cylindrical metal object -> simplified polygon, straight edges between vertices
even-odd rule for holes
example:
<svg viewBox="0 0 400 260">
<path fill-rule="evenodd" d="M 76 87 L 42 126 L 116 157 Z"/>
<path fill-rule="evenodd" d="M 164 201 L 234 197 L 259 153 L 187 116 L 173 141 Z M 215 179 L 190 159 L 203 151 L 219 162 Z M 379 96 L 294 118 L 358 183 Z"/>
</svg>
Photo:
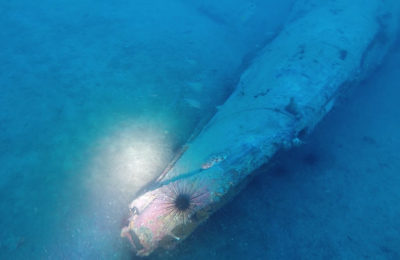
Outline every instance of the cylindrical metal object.
<svg viewBox="0 0 400 260">
<path fill-rule="evenodd" d="M 363 78 L 378 65 L 395 39 L 399 18 L 396 0 L 391 1 L 369 0 L 338 1 L 315 1 L 303 12 L 297 12 L 277 37 L 267 45 L 243 74 L 237 88 L 197 137 L 187 143 L 185 151 L 159 180 L 155 188 L 137 197 L 130 205 L 131 213 L 129 225 L 123 229 L 122 235 L 127 237 L 136 249 L 138 255 L 148 255 L 159 246 L 170 248 L 177 242 L 185 238 L 202 222 L 240 190 L 249 178 L 254 170 L 269 161 L 278 150 L 300 144 L 303 136 L 309 132 L 332 107 L 344 88 Z"/>
</svg>

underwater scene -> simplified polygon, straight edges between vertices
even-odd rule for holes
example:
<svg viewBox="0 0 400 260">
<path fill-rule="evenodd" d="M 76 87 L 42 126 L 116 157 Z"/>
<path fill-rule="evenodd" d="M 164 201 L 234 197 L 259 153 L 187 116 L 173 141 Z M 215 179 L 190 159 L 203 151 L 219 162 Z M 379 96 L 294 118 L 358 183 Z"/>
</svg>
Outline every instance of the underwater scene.
<svg viewBox="0 0 400 260">
<path fill-rule="evenodd" d="M 44 0 L 40 1 L 0 0 L 0 259 L 370 259 L 400 259 L 400 0 L 200 0 Z"/>
</svg>

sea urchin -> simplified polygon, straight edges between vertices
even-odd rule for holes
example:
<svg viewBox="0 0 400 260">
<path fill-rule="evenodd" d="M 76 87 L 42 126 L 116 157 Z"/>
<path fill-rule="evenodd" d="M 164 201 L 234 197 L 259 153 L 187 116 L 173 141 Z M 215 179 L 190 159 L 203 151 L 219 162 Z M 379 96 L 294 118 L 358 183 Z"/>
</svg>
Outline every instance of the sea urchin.
<svg viewBox="0 0 400 260">
<path fill-rule="evenodd" d="M 190 221 L 197 211 L 207 205 L 208 195 L 209 194 L 205 188 L 200 188 L 196 187 L 197 185 L 185 182 L 176 182 L 163 186 L 163 194 L 161 199 L 163 203 L 163 208 L 168 216 L 182 222 L 184 225 Z"/>
</svg>

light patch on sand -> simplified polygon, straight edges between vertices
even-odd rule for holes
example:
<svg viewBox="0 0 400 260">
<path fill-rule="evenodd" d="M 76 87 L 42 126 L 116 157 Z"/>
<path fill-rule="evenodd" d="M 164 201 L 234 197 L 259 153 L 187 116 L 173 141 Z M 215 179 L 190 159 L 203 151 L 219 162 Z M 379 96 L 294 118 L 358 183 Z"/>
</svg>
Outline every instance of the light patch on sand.
<svg viewBox="0 0 400 260">
<path fill-rule="evenodd" d="M 138 120 L 131 122 L 122 122 L 120 127 L 114 127 L 115 131 L 109 135 L 104 137 L 96 146 L 94 155 L 91 162 L 87 184 L 95 196 L 100 197 L 105 194 L 109 197 L 125 199 L 131 197 L 140 189 L 158 176 L 169 161 L 172 154 L 172 146 L 167 137 L 167 132 L 160 125 L 153 123 L 149 120 Z"/>
</svg>

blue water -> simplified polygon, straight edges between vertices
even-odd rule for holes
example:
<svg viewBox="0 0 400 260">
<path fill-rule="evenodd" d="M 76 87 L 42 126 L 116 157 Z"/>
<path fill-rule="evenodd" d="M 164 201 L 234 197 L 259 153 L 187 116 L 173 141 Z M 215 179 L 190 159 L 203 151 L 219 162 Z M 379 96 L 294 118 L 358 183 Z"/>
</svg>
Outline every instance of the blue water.
<svg viewBox="0 0 400 260">
<path fill-rule="evenodd" d="M 128 204 L 138 190 L 158 175 L 180 146 L 196 128 L 209 118 L 234 88 L 243 70 L 262 47 L 278 33 L 290 11 L 293 0 L 235 0 L 213 1 L 153 0 L 79 1 L 75 0 L 11 1 L 0 0 L 0 250 L 0 259 L 131 259 L 135 256 L 126 242 L 120 238 L 121 221 L 126 214 Z M 378 259 L 400 259 L 400 157 L 398 151 L 400 144 L 400 90 L 397 83 L 400 79 L 400 48 L 390 53 L 380 69 L 354 89 L 343 103 L 328 115 L 301 147 L 280 155 L 273 170 L 260 169 L 262 173 L 233 201 L 218 212 L 172 252 L 156 252 L 151 258 L 158 259 Z"/>
</svg>

